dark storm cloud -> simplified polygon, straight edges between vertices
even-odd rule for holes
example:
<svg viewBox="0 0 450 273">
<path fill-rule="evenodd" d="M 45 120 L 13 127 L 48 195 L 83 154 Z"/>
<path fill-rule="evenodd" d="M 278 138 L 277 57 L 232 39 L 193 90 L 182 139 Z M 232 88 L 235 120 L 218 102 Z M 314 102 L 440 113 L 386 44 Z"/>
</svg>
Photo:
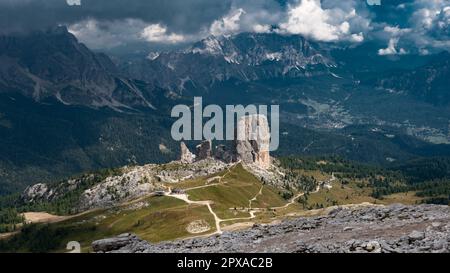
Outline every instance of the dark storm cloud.
<svg viewBox="0 0 450 273">
<path fill-rule="evenodd" d="M 171 31 L 188 33 L 198 31 L 198 29 L 207 25 L 228 11 L 232 1 L 224 0 L 220 1 L 202 0 L 111 0 L 81 0 L 81 5 L 68 5 L 66 0 L 0 0 L 0 28 L 2 32 L 10 32 L 39 29 L 60 24 L 71 24 L 85 19 L 94 18 L 98 20 L 112 21 L 132 18 L 141 20 L 148 23 L 162 23 L 168 27 Z"/>
<path fill-rule="evenodd" d="M 450 0 L 381 0 L 381 5 L 368 5 L 366 0 L 168 0 L 0 0 L 0 33 L 6 33 L 42 29 L 60 24 L 67 25 L 72 33 L 80 40 L 93 48 L 111 48 L 136 43 L 167 45 L 186 44 L 209 35 L 225 35 L 243 32 L 266 32 L 275 31 L 282 34 L 299 34 L 314 40 L 332 42 L 362 43 L 373 38 L 386 43 L 386 48 L 382 49 L 382 54 L 395 54 L 413 52 L 412 48 L 426 52 L 431 48 L 444 49 L 450 48 L 449 36 L 450 8 Z"/>
</svg>

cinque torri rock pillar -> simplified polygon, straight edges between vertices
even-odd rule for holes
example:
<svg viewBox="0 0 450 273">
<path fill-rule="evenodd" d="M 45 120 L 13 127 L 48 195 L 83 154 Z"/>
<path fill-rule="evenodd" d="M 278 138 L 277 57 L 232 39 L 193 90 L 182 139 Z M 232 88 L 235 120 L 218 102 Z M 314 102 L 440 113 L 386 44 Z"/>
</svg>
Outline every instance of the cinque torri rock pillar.
<svg viewBox="0 0 450 273">
<path fill-rule="evenodd" d="M 239 119 L 236 130 L 236 153 L 237 159 L 247 164 L 253 164 L 263 169 L 268 169 L 271 165 L 271 161 L 269 149 L 270 141 L 270 132 L 267 117 L 263 115 L 248 115 Z"/>
<path fill-rule="evenodd" d="M 189 164 L 194 162 L 196 156 L 190 152 L 190 151 L 187 147 L 183 141 L 182 143 L 181 141 L 180 146 L 181 151 L 180 158 L 181 163 L 185 164 Z"/>
<path fill-rule="evenodd" d="M 198 161 L 210 158 L 211 157 L 212 149 L 212 144 L 211 140 L 206 140 L 201 143 L 202 144 L 197 145 L 196 150 L 197 148 L 197 158 L 196 158 Z"/>
</svg>

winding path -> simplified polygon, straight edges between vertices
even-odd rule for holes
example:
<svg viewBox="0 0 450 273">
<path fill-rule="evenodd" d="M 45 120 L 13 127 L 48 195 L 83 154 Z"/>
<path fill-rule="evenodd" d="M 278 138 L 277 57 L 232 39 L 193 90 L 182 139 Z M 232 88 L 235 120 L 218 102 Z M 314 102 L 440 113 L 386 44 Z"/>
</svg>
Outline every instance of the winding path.
<svg viewBox="0 0 450 273">
<path fill-rule="evenodd" d="M 220 234 L 224 233 L 223 232 L 220 225 L 222 222 L 226 222 L 242 220 L 250 220 L 256 218 L 256 213 L 265 209 L 261 208 L 252 208 L 252 202 L 257 200 L 257 197 L 261 195 L 264 187 L 264 185 L 262 185 L 259 191 L 253 198 L 249 200 L 249 207 L 247 208 L 250 215 L 249 217 L 236 218 L 222 219 L 215 213 L 211 205 L 214 203 L 211 201 L 196 201 L 190 200 L 188 194 L 171 194 L 170 191 L 166 195 L 174 198 L 179 199 L 189 204 L 193 204 L 206 206 L 214 218 L 216 229 L 214 233 L 208 235 Z M 288 203 L 283 206 L 279 207 L 275 207 L 269 208 L 273 210 L 286 208 L 295 203 L 298 198 L 305 195 L 305 191 L 294 196 Z M 185 191 L 215 186 L 221 184 L 219 183 L 212 184 L 196 187 L 185 189 Z M 223 176 L 219 177 L 212 177 L 215 179 L 219 179 L 221 182 L 223 178 L 231 172 L 230 167 L 227 172 Z M 325 183 L 330 183 L 336 180 L 333 172 L 332 177 Z M 324 183 L 323 182 L 318 185 L 316 189 L 313 193 L 320 191 L 321 187 Z"/>
<path fill-rule="evenodd" d="M 213 216 L 215 221 L 216 228 L 216 232 L 212 234 L 220 234 L 222 233 L 220 225 L 221 220 L 222 221 L 213 210 L 211 206 L 212 202 L 210 201 L 193 201 L 189 199 L 187 194 L 168 194 L 167 196 L 175 198 L 183 201 L 189 204 L 193 204 L 207 206 L 208 209 Z"/>
<path fill-rule="evenodd" d="M 193 204 L 207 206 L 208 209 L 213 216 L 215 221 L 216 231 L 210 235 L 218 234 L 222 234 L 222 229 L 221 231 L 220 223 L 227 220 L 219 218 L 210 205 L 214 202 L 210 201 L 194 201 L 189 199 L 188 194 L 171 194 L 170 191 L 170 187 L 169 189 L 169 193 L 166 193 L 166 196 L 172 197 L 178 199 L 179 199 L 189 204 Z M 233 165 L 227 168 L 227 172 L 221 176 L 218 176 L 210 178 L 207 182 L 209 182 L 217 179 L 220 181 L 217 183 L 210 184 L 184 189 L 186 191 L 205 188 L 219 185 L 223 184 L 222 181 L 231 171 L 231 168 L 235 165 Z"/>
<path fill-rule="evenodd" d="M 286 208 L 295 203 L 295 201 L 306 194 L 305 192 L 302 192 L 293 197 L 288 203 L 283 206 L 279 207 L 274 207 L 270 209 L 282 209 Z M 318 185 L 314 191 L 309 193 L 315 193 L 319 192 L 322 186 L 322 185 L 331 183 L 332 182 L 336 180 L 334 173 L 332 173 L 332 176 L 327 182 L 323 183 L 323 182 L 318 184 Z"/>
</svg>

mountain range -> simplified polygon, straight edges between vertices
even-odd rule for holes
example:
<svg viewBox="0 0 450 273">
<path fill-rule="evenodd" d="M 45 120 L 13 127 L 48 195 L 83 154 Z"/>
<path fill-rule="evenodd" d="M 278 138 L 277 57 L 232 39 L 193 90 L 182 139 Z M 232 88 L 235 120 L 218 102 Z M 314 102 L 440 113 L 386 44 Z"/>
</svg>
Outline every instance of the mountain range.
<svg viewBox="0 0 450 273">
<path fill-rule="evenodd" d="M 253 81 L 276 78 L 296 78 L 323 74 L 334 66 L 334 62 L 320 46 L 300 36 L 282 36 L 275 34 L 263 34 L 245 33 L 230 37 L 223 36 L 219 37 L 211 36 L 194 44 L 185 50 L 150 54 L 146 59 L 125 64 L 122 68 L 128 76 L 155 83 L 160 86 L 177 91 L 182 91 L 188 88 L 207 91 L 217 82 L 222 82 L 232 79 L 243 81 Z"/>
</svg>

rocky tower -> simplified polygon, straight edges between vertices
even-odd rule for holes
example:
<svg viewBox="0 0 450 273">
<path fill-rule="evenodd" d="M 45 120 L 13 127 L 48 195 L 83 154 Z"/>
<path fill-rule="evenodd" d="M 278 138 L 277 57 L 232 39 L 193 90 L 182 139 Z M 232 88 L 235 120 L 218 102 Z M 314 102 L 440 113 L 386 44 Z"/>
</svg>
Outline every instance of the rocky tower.
<svg viewBox="0 0 450 273">
<path fill-rule="evenodd" d="M 269 151 L 270 139 L 270 132 L 267 118 L 263 115 L 249 115 L 241 118 L 238 122 L 236 130 L 236 137 L 234 149 L 230 150 L 229 151 L 225 145 L 218 145 L 215 150 L 213 156 L 212 149 L 212 140 L 206 140 L 200 143 L 196 148 L 196 155 L 192 154 L 186 146 L 184 142 L 181 142 L 181 152 L 180 159 L 181 163 L 188 164 L 214 157 L 214 158 L 222 161 L 228 163 L 241 161 L 245 164 L 249 164 L 265 170 L 271 167 L 271 160 Z"/>
<path fill-rule="evenodd" d="M 270 134 L 268 122 L 266 117 L 262 115 L 251 115 L 242 117 L 238 122 L 236 133 L 236 158 L 247 164 L 254 164 L 259 167 L 267 170 L 271 165 L 270 152 L 269 154 Z"/>
<path fill-rule="evenodd" d="M 235 152 L 224 145 L 217 145 L 214 152 L 214 157 L 217 159 L 222 161 L 226 163 L 231 163 L 236 161 L 236 156 Z"/>
<path fill-rule="evenodd" d="M 196 156 L 190 152 L 190 151 L 187 147 L 184 142 L 181 142 L 180 146 L 181 152 L 180 159 L 181 163 L 188 164 L 192 163 L 196 160 L 195 159 Z"/>
<path fill-rule="evenodd" d="M 211 157 L 212 145 L 212 144 L 211 140 L 206 140 L 204 141 L 196 147 L 197 151 L 197 160 L 203 160 Z"/>
</svg>

